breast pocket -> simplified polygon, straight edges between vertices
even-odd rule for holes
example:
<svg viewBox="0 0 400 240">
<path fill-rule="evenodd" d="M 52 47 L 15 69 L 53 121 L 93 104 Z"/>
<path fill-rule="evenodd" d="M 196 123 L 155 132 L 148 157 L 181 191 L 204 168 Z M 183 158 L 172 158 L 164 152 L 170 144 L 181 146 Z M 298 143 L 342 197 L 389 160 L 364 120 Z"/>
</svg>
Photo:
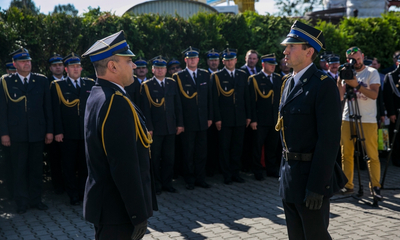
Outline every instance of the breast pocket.
<svg viewBox="0 0 400 240">
<path fill-rule="evenodd" d="M 16 87 L 11 87 L 13 88 L 9 89 L 9 94 L 12 99 L 18 99 L 20 97 L 25 95 L 25 93 L 23 93 L 20 89 Z"/>
</svg>

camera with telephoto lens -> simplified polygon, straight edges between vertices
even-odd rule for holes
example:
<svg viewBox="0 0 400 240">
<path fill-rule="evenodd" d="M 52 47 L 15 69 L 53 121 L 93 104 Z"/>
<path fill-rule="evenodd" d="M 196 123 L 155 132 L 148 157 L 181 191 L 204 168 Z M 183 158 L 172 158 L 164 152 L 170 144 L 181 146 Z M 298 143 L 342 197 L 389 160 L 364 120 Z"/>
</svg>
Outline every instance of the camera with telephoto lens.
<svg viewBox="0 0 400 240">
<path fill-rule="evenodd" d="M 343 68 L 340 70 L 339 75 L 342 80 L 349 80 L 353 79 L 355 74 L 356 74 L 354 67 L 355 63 L 356 65 L 356 60 L 352 58 L 349 58 L 349 62 L 343 64 Z"/>
</svg>

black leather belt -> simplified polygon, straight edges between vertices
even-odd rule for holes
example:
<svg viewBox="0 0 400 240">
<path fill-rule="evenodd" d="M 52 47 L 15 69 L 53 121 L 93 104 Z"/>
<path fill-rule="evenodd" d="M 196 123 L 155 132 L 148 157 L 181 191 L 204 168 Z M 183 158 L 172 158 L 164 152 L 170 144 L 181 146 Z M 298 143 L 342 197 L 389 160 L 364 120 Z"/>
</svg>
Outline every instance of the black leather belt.
<svg viewBox="0 0 400 240">
<path fill-rule="evenodd" d="M 283 155 L 284 155 L 286 161 L 292 160 L 303 161 L 311 161 L 312 159 L 313 153 L 295 153 L 291 152 L 283 151 Z"/>
</svg>

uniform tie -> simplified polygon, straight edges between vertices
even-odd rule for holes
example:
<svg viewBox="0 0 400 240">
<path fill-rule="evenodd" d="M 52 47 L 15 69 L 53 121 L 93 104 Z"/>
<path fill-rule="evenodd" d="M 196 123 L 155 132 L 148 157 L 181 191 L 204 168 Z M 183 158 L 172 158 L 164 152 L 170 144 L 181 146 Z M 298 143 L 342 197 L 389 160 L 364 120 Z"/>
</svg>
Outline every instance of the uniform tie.
<svg viewBox="0 0 400 240">
<path fill-rule="evenodd" d="M 291 78 L 290 84 L 289 87 L 289 92 L 288 90 L 289 94 L 293 89 L 295 84 L 294 78 Z"/>
<path fill-rule="evenodd" d="M 233 80 L 234 77 L 233 72 L 231 72 L 231 77 Z"/>
<path fill-rule="evenodd" d="M 26 91 L 28 87 L 28 79 L 26 78 L 24 78 L 24 87 Z"/>
<path fill-rule="evenodd" d="M 78 82 L 79 81 L 75 80 L 75 86 L 77 90 L 78 94 L 80 94 L 80 85 L 79 87 Z"/>
<path fill-rule="evenodd" d="M 161 87 L 164 91 L 164 82 L 161 82 Z"/>
<path fill-rule="evenodd" d="M 253 75 L 257 73 L 256 72 L 253 68 L 251 71 Z"/>
<path fill-rule="evenodd" d="M 195 71 L 194 73 L 193 71 L 193 80 L 196 85 L 197 80 Z"/>
</svg>

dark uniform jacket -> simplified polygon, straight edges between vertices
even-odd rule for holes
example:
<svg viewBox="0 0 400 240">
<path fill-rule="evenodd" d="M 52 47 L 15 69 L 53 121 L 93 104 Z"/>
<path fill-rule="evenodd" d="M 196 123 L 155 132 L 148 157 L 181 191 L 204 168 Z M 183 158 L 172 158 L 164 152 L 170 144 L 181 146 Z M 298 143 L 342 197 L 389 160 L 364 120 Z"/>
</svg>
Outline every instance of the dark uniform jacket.
<svg viewBox="0 0 400 240">
<path fill-rule="evenodd" d="M 142 113 L 134 105 L 129 103 L 121 89 L 113 83 L 99 78 L 92 90 L 88 99 L 85 114 L 85 137 L 86 155 L 88 170 L 88 178 L 86 182 L 83 213 L 86 220 L 95 224 L 112 224 L 131 223 L 136 225 L 151 217 L 156 207 L 155 197 L 151 181 L 149 154 L 149 149 L 144 147 L 140 139 L 135 136 L 139 125 L 146 133 L 145 119 Z M 136 127 L 132 106 L 136 111 L 139 121 Z"/>
<path fill-rule="evenodd" d="M 165 78 L 164 82 L 165 86 L 164 91 L 154 77 L 142 83 L 141 89 L 142 105 L 142 109 L 147 120 L 146 124 L 149 131 L 153 131 L 153 135 L 163 135 L 176 134 L 176 127 L 183 127 L 182 107 L 177 84 L 172 78 Z M 163 98 L 165 102 L 158 107 L 154 105 L 161 104 Z"/>
<path fill-rule="evenodd" d="M 80 78 L 80 89 L 79 93 L 69 77 L 59 80 L 53 81 L 50 88 L 51 92 L 52 100 L 54 124 L 54 135 L 63 134 L 65 139 L 84 139 L 84 122 L 86 102 L 91 90 L 94 85 L 94 79 Z M 79 100 L 79 104 L 73 104 L 75 100 Z"/>
<path fill-rule="evenodd" d="M 396 88 L 400 91 L 400 68 L 398 67 L 393 71 L 389 73 L 385 76 L 383 93 L 385 108 L 386 106 L 387 116 L 398 115 L 397 109 L 399 109 L 400 107 L 400 97 L 397 97 L 394 93 L 392 87 L 390 83 L 389 76 L 390 75 L 392 76 L 393 82 Z"/>
<path fill-rule="evenodd" d="M 237 69 L 235 71 L 235 77 L 233 80 L 225 68 L 217 72 L 216 72 L 211 75 L 213 102 L 214 118 L 214 122 L 222 121 L 222 126 L 226 126 L 230 127 L 237 126 L 246 126 L 246 119 L 251 119 L 250 99 L 247 81 L 248 77 L 244 71 Z M 233 93 L 229 94 L 231 90 Z"/>
<path fill-rule="evenodd" d="M 341 110 L 339 94 L 335 81 L 312 64 L 300 79 L 299 84 L 295 85 L 292 91 L 288 94 L 288 88 L 292 77 L 289 73 L 282 96 L 279 109 L 280 115 L 283 119 L 281 133 L 283 147 L 290 152 L 295 153 L 312 153 L 312 161 L 303 161 L 282 159 L 282 163 L 280 183 L 280 196 L 286 201 L 292 203 L 303 203 L 305 198 L 306 190 L 329 197 L 335 192 L 339 190 L 338 183 L 342 188 L 344 185 L 337 176 L 343 176 L 341 169 L 338 174 L 334 171 L 335 167 L 337 153 L 339 148 L 341 128 Z"/>
<path fill-rule="evenodd" d="M 208 120 L 212 120 L 211 92 L 210 75 L 207 70 L 201 69 L 197 69 L 196 83 L 195 84 L 192 77 L 186 68 L 179 72 L 174 74 L 173 77 L 177 84 L 179 89 L 180 98 L 182 105 L 183 119 L 185 131 L 193 131 L 208 130 Z"/>
<path fill-rule="evenodd" d="M 13 74 L 5 75 L 2 78 L 0 89 L 0 136 L 9 135 L 11 141 L 20 142 L 33 142 L 44 141 L 46 133 L 53 133 L 53 120 L 51 108 L 51 101 L 49 87 L 47 78 L 43 75 L 35 73 L 30 73 L 29 83 L 26 90 L 25 87 L 17 73 Z M 5 85 L 7 89 L 3 89 Z"/>
<path fill-rule="evenodd" d="M 273 73 L 273 82 L 272 84 L 268 76 L 268 79 L 264 73 L 261 71 L 256 74 L 249 77 L 249 87 L 251 103 L 251 122 L 257 122 L 257 126 L 275 126 L 277 120 L 280 95 L 282 84 L 282 78 L 278 73 Z M 254 83 L 255 80 L 257 84 Z"/>
<path fill-rule="evenodd" d="M 135 75 L 134 78 L 134 82 L 130 85 L 125 87 L 126 92 L 128 93 L 131 99 L 137 106 L 141 107 L 140 98 L 140 85 L 139 81 Z"/>
<path fill-rule="evenodd" d="M 240 69 L 244 71 L 249 75 L 247 76 L 253 75 L 253 73 L 249 72 L 248 68 L 247 68 L 246 64 L 240 67 Z M 259 73 L 262 69 L 260 67 L 256 66 L 255 65 L 256 73 Z"/>
</svg>

